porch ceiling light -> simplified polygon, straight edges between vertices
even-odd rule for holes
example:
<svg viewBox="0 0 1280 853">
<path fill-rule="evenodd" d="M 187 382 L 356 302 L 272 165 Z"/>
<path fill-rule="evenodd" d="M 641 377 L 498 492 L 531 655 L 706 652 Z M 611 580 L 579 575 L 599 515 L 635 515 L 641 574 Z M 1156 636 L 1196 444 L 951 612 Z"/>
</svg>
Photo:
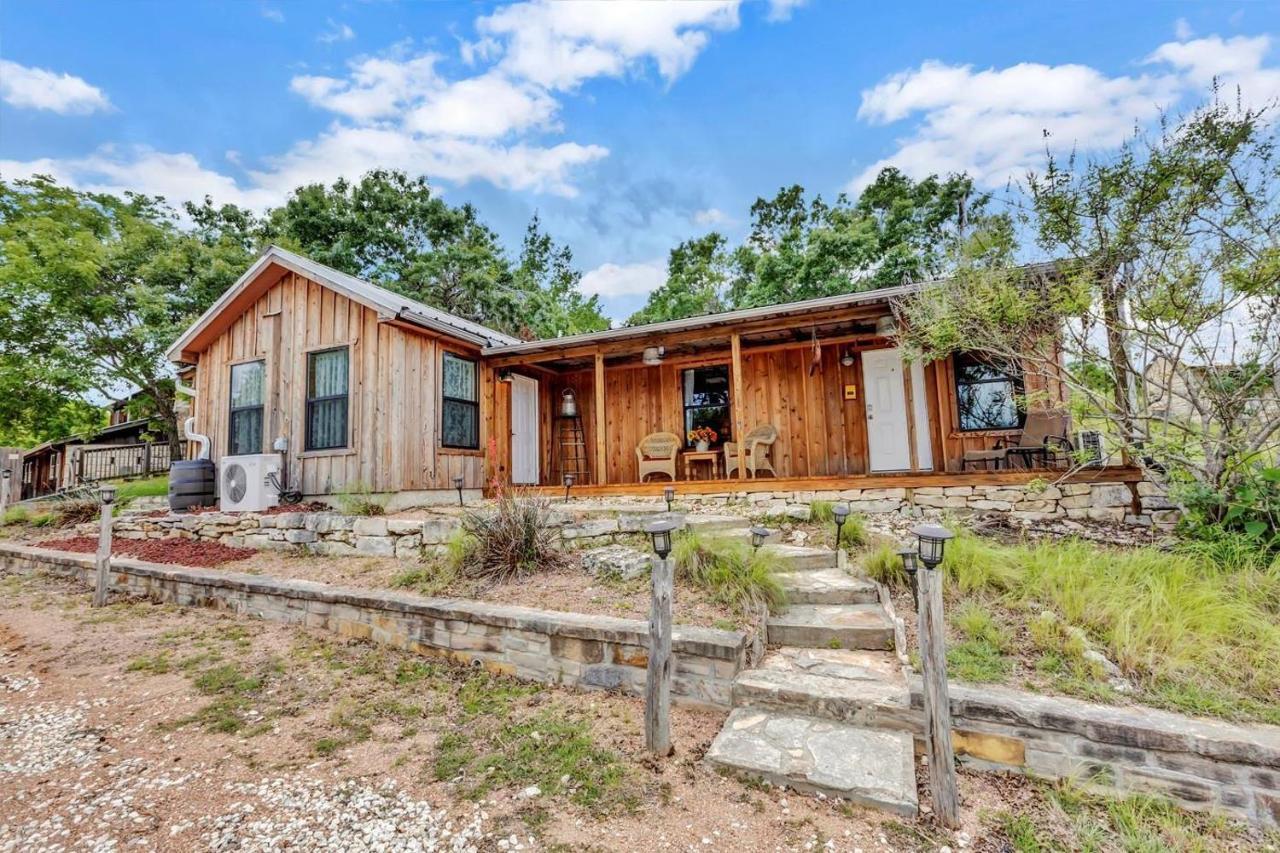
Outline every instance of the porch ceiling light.
<svg viewBox="0 0 1280 853">
<path fill-rule="evenodd" d="M 660 559 L 665 560 L 672 550 L 672 533 L 677 527 L 676 523 L 669 518 L 651 523 L 645 527 L 645 532 L 650 536 L 654 552 Z"/>
<path fill-rule="evenodd" d="M 942 562 L 944 554 L 946 541 L 954 537 L 954 533 L 946 528 L 935 525 L 921 525 L 911 530 L 918 538 L 918 552 L 920 560 L 930 570 L 934 569 Z"/>
<path fill-rule="evenodd" d="M 854 356 L 852 350 L 845 350 L 841 356 L 840 363 L 845 367 L 851 367 L 854 363 Z"/>
<path fill-rule="evenodd" d="M 750 529 L 751 537 L 751 542 L 753 549 L 759 549 L 767 537 L 771 535 L 772 531 L 762 526 L 755 526 Z"/>
<path fill-rule="evenodd" d="M 661 346 L 649 347 L 644 349 L 642 359 L 644 364 L 651 366 L 659 365 L 665 353 L 665 347 Z"/>
</svg>

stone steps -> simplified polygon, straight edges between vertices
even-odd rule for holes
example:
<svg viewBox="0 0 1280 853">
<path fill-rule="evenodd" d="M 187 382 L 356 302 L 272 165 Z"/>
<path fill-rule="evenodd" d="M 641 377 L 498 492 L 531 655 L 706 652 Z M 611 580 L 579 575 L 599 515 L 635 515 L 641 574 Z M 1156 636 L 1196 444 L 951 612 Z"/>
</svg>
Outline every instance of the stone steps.
<svg viewBox="0 0 1280 853">
<path fill-rule="evenodd" d="M 910 724 L 910 696 L 900 665 L 894 653 L 859 650 L 781 648 L 768 654 L 758 668 L 742 671 L 735 679 L 732 690 L 732 706 L 823 718 L 843 723 L 893 729 L 907 729 Z"/>
<path fill-rule="evenodd" d="M 846 570 L 835 568 L 791 572 L 784 574 L 781 579 L 789 603 L 793 605 L 815 605 L 870 604 L 878 602 L 878 593 L 875 584 L 868 580 L 851 576 Z"/>
<path fill-rule="evenodd" d="M 883 650 L 892 650 L 894 641 L 893 625 L 880 604 L 853 604 L 849 605 L 797 605 L 788 607 L 778 614 L 771 616 L 767 623 L 768 642 L 772 645 L 793 646 L 808 648 L 829 648 Z"/>
<path fill-rule="evenodd" d="M 822 794 L 913 817 L 918 809 L 912 736 L 904 732 L 875 731 L 814 717 L 764 711 L 752 708 L 737 708 L 732 712 L 707 753 L 706 760 L 712 766 L 806 792 Z"/>
<path fill-rule="evenodd" d="M 837 559 L 835 553 L 832 549 L 782 544 L 766 544 L 760 550 L 774 560 L 774 570 L 781 573 L 827 569 L 836 566 Z"/>
</svg>

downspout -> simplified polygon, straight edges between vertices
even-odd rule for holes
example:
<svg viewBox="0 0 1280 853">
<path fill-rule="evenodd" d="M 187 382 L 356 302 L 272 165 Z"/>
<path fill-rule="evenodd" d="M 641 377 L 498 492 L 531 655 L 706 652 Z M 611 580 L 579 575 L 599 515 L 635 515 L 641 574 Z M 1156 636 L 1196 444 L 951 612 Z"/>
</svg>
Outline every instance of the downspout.
<svg viewBox="0 0 1280 853">
<path fill-rule="evenodd" d="M 211 440 L 205 435 L 194 432 L 195 424 L 195 418 L 193 414 L 184 421 L 184 431 L 188 439 L 197 442 L 200 446 L 196 456 L 197 460 L 208 460 L 210 456 Z M 175 381 L 175 387 L 177 391 L 191 397 L 194 402 L 196 395 L 195 390 Z"/>
</svg>

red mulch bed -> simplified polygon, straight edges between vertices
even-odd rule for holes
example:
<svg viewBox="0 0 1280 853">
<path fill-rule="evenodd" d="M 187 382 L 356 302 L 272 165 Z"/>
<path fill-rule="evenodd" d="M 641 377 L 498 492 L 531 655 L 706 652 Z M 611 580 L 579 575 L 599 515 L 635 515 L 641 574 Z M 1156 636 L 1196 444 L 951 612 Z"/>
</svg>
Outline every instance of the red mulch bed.
<svg viewBox="0 0 1280 853">
<path fill-rule="evenodd" d="M 250 557 L 258 553 L 252 549 L 231 547 L 214 541 L 178 538 L 141 540 L 114 538 L 112 548 L 113 555 L 127 556 L 147 561 L 197 567 L 210 567 Z M 77 553 L 95 553 L 99 542 L 96 537 L 81 536 L 63 539 L 42 541 L 33 543 L 38 547 Z"/>
</svg>

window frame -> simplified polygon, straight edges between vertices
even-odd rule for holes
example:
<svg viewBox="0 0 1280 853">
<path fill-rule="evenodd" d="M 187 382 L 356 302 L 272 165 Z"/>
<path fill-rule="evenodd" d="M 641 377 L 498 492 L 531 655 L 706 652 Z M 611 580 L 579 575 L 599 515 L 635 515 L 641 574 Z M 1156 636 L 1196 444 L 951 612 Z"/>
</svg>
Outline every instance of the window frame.
<svg viewBox="0 0 1280 853">
<path fill-rule="evenodd" d="M 717 442 L 712 447 L 722 447 L 725 442 L 733 440 L 732 429 L 733 420 L 732 373 L 730 364 L 726 362 L 716 362 L 707 364 L 693 365 L 681 369 L 681 387 L 682 443 L 683 449 L 687 450 L 695 446 L 695 442 L 689 441 L 688 436 L 690 429 L 689 411 L 712 408 L 717 409 L 722 406 L 690 405 L 686 402 L 687 398 L 685 378 L 690 372 L 717 370 L 724 370 L 726 380 L 726 400 L 723 406 L 726 412 L 730 427 L 727 433 L 719 434 Z M 716 433 L 723 433 L 718 428 Z"/>
<path fill-rule="evenodd" d="M 349 449 L 351 445 L 351 427 L 350 410 L 351 388 L 351 346 L 347 344 L 317 348 L 306 352 L 304 383 L 304 453 L 322 453 Z M 341 394 L 327 395 L 320 397 L 312 397 L 312 361 L 315 357 L 337 351 L 344 351 L 346 362 L 346 390 Z M 343 438 L 341 444 L 322 447 L 315 446 L 312 433 L 312 411 L 315 403 L 329 402 L 338 399 L 344 400 L 343 416 Z"/>
<path fill-rule="evenodd" d="M 228 364 L 228 424 L 227 451 L 228 455 L 249 455 L 245 453 L 237 453 L 233 445 L 235 433 L 235 416 L 239 413 L 255 410 L 260 410 L 262 415 L 259 421 L 259 428 L 260 432 L 257 450 L 249 453 L 262 453 L 265 439 L 266 364 L 266 359 L 249 359 Z M 234 374 L 237 368 L 245 367 L 250 365 L 258 365 L 262 373 L 262 393 L 260 402 L 256 405 L 250 406 L 235 406 L 234 401 Z"/>
<path fill-rule="evenodd" d="M 440 387 L 440 446 L 444 449 L 464 451 L 478 451 L 481 445 L 480 396 L 480 381 L 479 360 L 451 350 L 441 350 Z M 445 418 L 446 403 L 461 404 L 470 407 L 474 410 L 476 428 L 474 444 L 462 444 L 450 443 L 446 437 Z M 474 400 L 451 396 L 446 393 L 444 379 L 445 361 L 450 358 L 469 364 L 473 370 L 475 395 Z"/>
<path fill-rule="evenodd" d="M 1026 417 L 1025 406 L 1020 402 L 1025 396 L 1025 377 L 1018 364 L 1001 365 L 985 359 L 977 351 L 953 354 L 952 363 L 953 391 L 955 395 L 956 432 L 968 434 L 990 432 L 1015 432 L 1024 428 Z M 1012 387 L 1014 404 L 1017 415 L 1016 424 L 1005 426 L 987 426 L 965 427 L 961 410 L 962 388 L 998 384 L 1007 384 Z M 962 360 L 979 363 L 1002 372 L 1001 378 L 962 382 L 961 375 Z"/>
</svg>

